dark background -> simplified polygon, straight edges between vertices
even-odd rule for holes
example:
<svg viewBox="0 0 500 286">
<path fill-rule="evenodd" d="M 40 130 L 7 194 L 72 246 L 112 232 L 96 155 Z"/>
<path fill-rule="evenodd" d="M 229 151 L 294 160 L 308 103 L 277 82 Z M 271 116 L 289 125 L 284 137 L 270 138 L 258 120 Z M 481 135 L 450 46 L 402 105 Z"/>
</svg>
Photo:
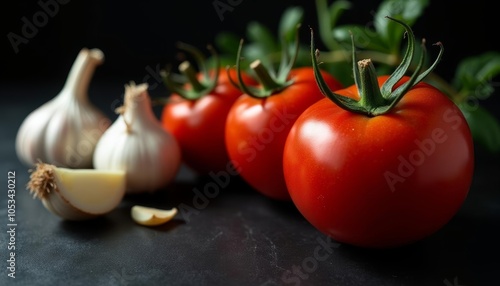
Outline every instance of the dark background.
<svg viewBox="0 0 500 286">
<path fill-rule="evenodd" d="M 282 1 L 244 0 L 231 11 L 224 12 L 222 22 L 213 7 L 213 0 L 154 1 L 150 0 L 138 1 L 70 1 L 66 4 L 59 4 L 59 11 L 25 44 L 19 45 L 19 53 L 15 53 L 6 35 L 11 32 L 21 35 L 23 25 L 22 16 L 32 21 L 34 15 L 41 9 L 37 1 L 23 1 L 4 2 L 1 11 L 1 24 L 0 82 L 41 81 L 61 86 L 78 51 L 83 47 L 100 48 L 105 53 L 105 63 L 97 69 L 93 81 L 114 84 L 118 90 L 123 88 L 123 84 L 131 80 L 141 82 L 148 73 L 146 66 L 153 68 L 174 62 L 176 53 L 175 42 L 182 41 L 201 47 L 213 42 L 215 35 L 221 31 L 232 31 L 244 38 L 246 25 L 253 20 L 263 22 L 275 33 L 282 12 L 287 6 L 300 5 L 305 9 L 304 27 L 317 27 L 315 1 Z M 496 12 L 487 0 L 478 0 L 465 6 L 446 1 L 432 1 L 413 28 L 416 35 L 427 39 L 428 43 L 443 42 L 446 50 L 442 61 L 436 71 L 446 79 L 450 80 L 459 61 L 466 57 L 477 55 L 486 51 L 499 50 Z M 338 24 L 353 23 L 368 25 L 372 20 L 372 16 L 380 1 L 352 1 L 352 8 L 344 13 Z M 308 29 L 302 29 L 301 39 L 308 40 Z M 152 93 L 162 95 L 166 91 L 161 87 Z M 489 99 L 492 105 L 496 105 L 495 99 Z"/>
</svg>

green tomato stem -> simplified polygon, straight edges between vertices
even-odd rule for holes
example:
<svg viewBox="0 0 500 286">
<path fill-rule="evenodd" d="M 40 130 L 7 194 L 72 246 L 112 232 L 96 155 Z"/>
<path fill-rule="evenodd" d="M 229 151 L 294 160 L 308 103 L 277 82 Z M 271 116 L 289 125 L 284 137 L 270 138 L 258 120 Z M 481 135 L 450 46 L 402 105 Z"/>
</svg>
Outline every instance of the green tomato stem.
<svg viewBox="0 0 500 286">
<path fill-rule="evenodd" d="M 256 60 L 250 64 L 250 68 L 254 71 L 256 78 L 263 87 L 267 90 L 276 90 L 281 88 L 281 85 L 274 80 L 271 76 L 265 67 L 260 60 Z"/>
<path fill-rule="evenodd" d="M 200 70 L 203 82 L 198 81 L 198 74 L 190 62 L 185 61 L 180 64 L 178 68 L 181 73 L 191 86 L 191 88 L 185 88 L 173 80 L 174 74 L 170 73 L 170 68 L 161 72 L 164 83 L 171 93 L 175 93 L 188 100 L 196 100 L 213 91 L 218 82 L 220 65 L 220 60 L 214 48 L 210 45 L 207 47 L 213 56 L 214 62 L 214 69 L 213 67 L 214 74 L 212 78 L 209 77 L 209 72 L 205 64 L 205 58 L 199 50 L 192 46 L 182 43 L 178 43 L 178 48 L 182 49 L 190 53 L 195 59 Z"/>
<path fill-rule="evenodd" d="M 443 78 L 434 72 L 430 72 L 426 78 L 426 81 L 432 83 L 435 87 L 439 89 L 443 92 L 451 99 L 456 103 L 462 102 L 468 95 L 459 92 L 448 82 Z M 372 51 L 357 51 L 357 55 L 361 58 L 370 58 L 374 62 L 384 64 L 391 66 L 397 65 L 401 60 L 399 56 L 395 54 L 391 54 Z M 327 63 L 336 63 L 345 62 L 351 59 L 346 55 L 346 51 L 325 51 L 320 53 L 319 61 Z M 415 67 L 411 66 L 407 71 L 415 71 Z"/>
<path fill-rule="evenodd" d="M 294 46 L 293 54 L 289 55 L 287 51 L 286 41 L 282 38 L 282 50 L 281 55 L 282 57 L 279 68 L 278 73 L 270 73 L 268 69 L 264 66 L 260 60 L 256 60 L 251 63 L 250 66 L 261 86 L 247 86 L 242 79 L 241 70 L 241 57 L 243 45 L 243 39 L 241 39 L 238 49 L 236 62 L 237 82 L 233 80 L 229 74 L 229 66 L 227 69 L 229 81 L 237 88 L 248 95 L 257 98 L 265 98 L 281 91 L 293 83 L 293 80 L 288 79 L 289 74 L 295 63 L 299 49 L 299 43 L 298 30 L 300 26 L 298 24 L 296 31 L 296 36 Z"/>
<path fill-rule="evenodd" d="M 408 40 L 407 49 L 401 62 L 394 71 L 383 84 L 379 87 L 376 71 L 371 59 L 364 59 L 355 64 L 355 48 L 352 34 L 351 39 L 353 47 L 352 56 L 353 68 L 355 84 L 357 87 L 360 100 L 358 101 L 335 93 L 329 89 L 320 72 L 318 65 L 319 51 L 314 49 L 313 31 L 311 28 L 311 50 L 312 64 L 316 80 L 322 93 L 340 107 L 346 110 L 355 113 L 359 113 L 368 116 L 376 116 L 388 113 L 403 97 L 407 92 L 426 77 L 436 66 L 442 57 L 443 51 L 443 47 L 441 43 L 435 44 L 440 46 L 440 52 L 437 58 L 431 66 L 426 70 L 421 72 L 424 65 L 426 52 L 425 45 L 425 39 L 422 43 L 422 54 L 415 70 L 409 79 L 399 87 L 394 89 L 394 86 L 403 78 L 410 67 L 415 51 L 415 37 L 409 26 L 405 23 L 399 20 L 389 17 L 387 17 L 403 26 L 406 30 Z"/>
<path fill-rule="evenodd" d="M 401 60 L 399 55 L 393 54 L 389 54 L 380 52 L 372 51 L 358 51 L 356 55 L 360 58 L 370 58 L 374 62 L 382 63 L 387 65 L 394 66 L 398 64 Z M 320 58 L 320 62 L 336 63 L 349 61 L 351 58 L 349 52 L 345 51 L 326 51 L 321 53 Z"/>
<path fill-rule="evenodd" d="M 361 105 L 355 100 L 351 98 L 332 92 L 329 88 L 323 77 L 319 68 L 318 60 L 319 56 L 319 50 L 315 50 L 313 36 L 313 31 L 311 27 L 311 44 L 312 64 L 313 72 L 314 70 L 315 79 L 322 94 L 331 100 L 337 105 L 341 108 L 347 111 L 357 113 L 363 114 L 367 114 Z"/>
<path fill-rule="evenodd" d="M 178 68 L 179 70 L 186 78 L 191 85 L 193 90 L 197 92 L 199 92 L 205 89 L 205 88 L 200 82 L 197 78 L 197 72 L 193 67 L 188 61 L 185 61 L 180 64 Z"/>
<path fill-rule="evenodd" d="M 378 83 L 376 71 L 374 65 L 370 59 L 359 60 L 358 63 L 360 86 L 360 94 L 365 96 L 362 96 L 359 102 L 360 105 L 364 106 L 368 113 L 368 114 L 372 114 L 375 107 L 386 105 L 387 103 L 382 94 Z"/>
</svg>

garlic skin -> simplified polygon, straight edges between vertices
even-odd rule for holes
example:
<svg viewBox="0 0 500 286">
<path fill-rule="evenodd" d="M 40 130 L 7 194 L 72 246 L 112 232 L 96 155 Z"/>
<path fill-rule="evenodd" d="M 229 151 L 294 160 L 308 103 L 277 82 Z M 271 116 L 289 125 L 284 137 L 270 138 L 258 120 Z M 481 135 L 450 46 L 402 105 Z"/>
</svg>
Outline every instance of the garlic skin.
<svg viewBox="0 0 500 286">
<path fill-rule="evenodd" d="M 71 68 L 63 88 L 56 96 L 30 113 L 24 120 L 19 128 L 16 138 L 16 152 L 20 161 L 29 166 L 34 166 L 37 162 L 41 161 L 62 167 L 77 168 L 88 168 L 92 167 L 93 152 L 96 144 L 102 134 L 111 124 L 111 120 L 88 100 L 88 87 L 96 67 L 103 63 L 104 57 L 102 50 L 83 48 L 79 53 Z"/>
<path fill-rule="evenodd" d="M 133 82 L 125 86 L 124 105 L 118 109 L 120 114 L 110 127 L 103 134 L 96 146 L 93 158 L 94 169 L 121 170 L 127 171 L 127 194 L 148 192 L 155 192 L 170 183 L 175 177 L 180 167 L 181 161 L 180 147 L 175 137 L 166 131 L 153 113 L 150 96 L 147 91 L 148 87 L 147 82 L 136 86 Z"/>
<path fill-rule="evenodd" d="M 72 220 L 77 221 L 90 219 L 105 215 L 115 209 L 122 200 L 125 194 L 125 187 L 126 181 L 125 172 L 116 170 L 74 169 L 59 167 L 49 164 L 39 162 L 31 173 L 27 188 L 35 197 L 42 201 L 44 207 L 52 213 L 66 220 Z"/>
</svg>

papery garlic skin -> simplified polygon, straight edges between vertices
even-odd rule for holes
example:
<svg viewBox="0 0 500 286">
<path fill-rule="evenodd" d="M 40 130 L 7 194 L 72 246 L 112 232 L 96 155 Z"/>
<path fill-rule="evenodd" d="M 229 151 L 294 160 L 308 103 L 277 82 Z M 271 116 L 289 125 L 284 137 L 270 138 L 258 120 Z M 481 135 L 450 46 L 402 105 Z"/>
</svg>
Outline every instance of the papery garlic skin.
<svg viewBox="0 0 500 286">
<path fill-rule="evenodd" d="M 99 169 L 122 170 L 126 171 L 127 177 L 127 194 L 157 191 L 171 182 L 175 177 L 180 167 L 181 161 L 181 155 L 179 146 L 175 137 L 163 129 L 159 121 L 153 113 L 150 96 L 147 91 L 149 85 L 145 84 L 136 85 L 132 83 L 126 86 L 124 103 L 121 114 L 103 134 L 96 146 L 93 158 L 94 168 Z"/>
<path fill-rule="evenodd" d="M 79 53 L 70 71 L 64 87 L 58 95 L 30 113 L 25 119 L 19 128 L 16 139 L 16 153 L 21 162 L 27 165 L 32 166 L 41 161 L 62 167 L 79 168 L 88 168 L 92 167 L 93 152 L 99 138 L 110 125 L 111 121 L 107 116 L 90 102 L 88 98 L 88 87 L 95 68 L 103 62 L 104 56 L 101 50 L 83 48 Z"/>
</svg>

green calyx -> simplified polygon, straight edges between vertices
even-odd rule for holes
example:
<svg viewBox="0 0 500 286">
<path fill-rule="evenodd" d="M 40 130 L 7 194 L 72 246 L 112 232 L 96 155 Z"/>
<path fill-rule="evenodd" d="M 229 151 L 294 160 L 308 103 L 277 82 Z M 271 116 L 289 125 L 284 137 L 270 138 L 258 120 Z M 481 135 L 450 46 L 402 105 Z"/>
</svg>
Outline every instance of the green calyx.
<svg viewBox="0 0 500 286">
<path fill-rule="evenodd" d="M 400 64 L 388 78 L 382 86 L 379 86 L 375 67 L 370 59 L 364 59 L 356 62 L 353 37 L 351 34 L 351 38 L 353 49 L 352 55 L 354 79 L 360 97 L 360 101 L 341 95 L 337 94 L 329 89 L 320 72 L 318 60 L 319 51 L 314 48 L 313 32 L 311 28 L 311 50 L 312 64 L 316 80 L 322 93 L 340 107 L 348 111 L 365 115 L 370 117 L 384 114 L 389 112 L 403 97 L 408 91 L 421 81 L 436 67 L 438 62 L 441 60 L 444 49 L 440 42 L 436 43 L 441 49 L 434 63 L 427 70 L 422 71 L 425 61 L 426 50 L 425 47 L 425 40 L 422 41 L 422 53 L 417 66 L 407 82 L 393 90 L 394 86 L 404 77 L 409 68 L 415 54 L 415 37 L 410 27 L 405 23 L 397 19 L 387 16 L 385 17 L 400 24 L 405 28 L 408 40 L 407 47 L 403 58 Z"/>
<path fill-rule="evenodd" d="M 183 61 L 178 67 L 181 74 L 180 75 L 172 74 L 169 68 L 161 73 L 165 86 L 173 93 L 175 93 L 188 100 L 196 100 L 213 91 L 218 82 L 219 74 L 220 61 L 216 52 L 212 46 L 207 47 L 214 59 L 213 76 L 210 76 L 208 67 L 206 65 L 206 58 L 199 50 L 192 46 L 184 43 L 178 43 L 178 48 L 187 52 L 192 55 L 199 69 L 199 73 L 201 73 L 201 79 L 198 79 L 198 72 L 189 61 Z M 189 87 L 185 87 L 184 83 L 189 83 Z M 173 79 L 177 76 L 177 80 Z"/>
<path fill-rule="evenodd" d="M 277 72 L 269 68 L 264 66 L 260 60 L 255 60 L 250 64 L 250 68 L 254 73 L 255 77 L 260 84 L 259 86 L 249 86 L 244 83 L 241 72 L 241 56 L 243 44 L 243 40 L 241 40 L 238 50 L 236 63 L 237 81 L 236 83 L 230 76 L 227 76 L 232 84 L 243 92 L 250 96 L 257 98 L 264 98 L 281 91 L 292 84 L 294 80 L 289 80 L 288 77 L 290 72 L 294 66 L 298 54 L 299 48 L 298 30 L 301 25 L 298 25 L 292 54 L 290 55 L 288 50 L 288 46 L 284 38 L 281 40 L 282 44 L 281 60 Z M 229 75 L 229 66 L 227 69 Z"/>
</svg>

